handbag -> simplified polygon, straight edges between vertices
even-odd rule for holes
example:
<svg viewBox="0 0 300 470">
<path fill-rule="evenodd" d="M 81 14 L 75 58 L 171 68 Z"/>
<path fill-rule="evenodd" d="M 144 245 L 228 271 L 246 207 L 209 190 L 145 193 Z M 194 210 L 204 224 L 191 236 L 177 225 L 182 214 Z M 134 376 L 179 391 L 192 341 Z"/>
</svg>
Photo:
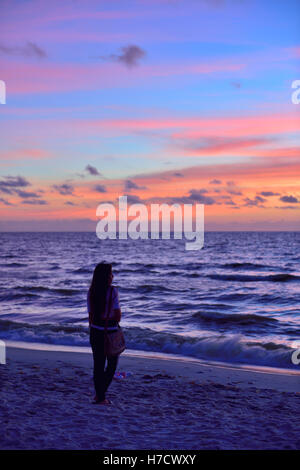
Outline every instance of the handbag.
<svg viewBox="0 0 300 470">
<path fill-rule="evenodd" d="M 118 329 L 109 333 L 107 329 L 108 323 L 108 318 L 110 311 L 111 307 L 112 293 L 112 289 L 111 287 L 107 313 L 105 320 L 104 337 L 104 354 L 109 357 L 118 355 L 122 353 L 125 349 L 125 340 L 124 336 L 123 331 L 118 323 Z"/>
</svg>

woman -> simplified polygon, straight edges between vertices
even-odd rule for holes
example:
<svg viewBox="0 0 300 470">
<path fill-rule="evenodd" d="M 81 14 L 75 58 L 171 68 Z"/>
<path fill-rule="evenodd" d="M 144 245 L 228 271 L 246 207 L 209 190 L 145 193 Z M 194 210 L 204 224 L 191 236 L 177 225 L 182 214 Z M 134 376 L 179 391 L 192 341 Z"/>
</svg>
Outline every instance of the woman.
<svg viewBox="0 0 300 470">
<path fill-rule="evenodd" d="M 111 264 L 101 263 L 96 266 L 94 271 L 91 285 L 88 292 L 87 302 L 89 315 L 90 337 L 90 341 L 93 353 L 94 369 L 93 377 L 96 394 L 94 403 L 105 404 L 112 404 L 105 396 L 107 390 L 113 378 L 118 362 L 118 356 L 107 357 L 104 353 L 104 328 L 106 324 L 106 316 L 108 317 L 107 328 L 107 334 L 118 329 L 118 324 L 121 318 L 121 311 L 119 306 L 118 293 L 117 288 L 111 285 L 113 279 L 112 268 Z M 107 368 L 104 367 L 107 359 Z"/>
</svg>

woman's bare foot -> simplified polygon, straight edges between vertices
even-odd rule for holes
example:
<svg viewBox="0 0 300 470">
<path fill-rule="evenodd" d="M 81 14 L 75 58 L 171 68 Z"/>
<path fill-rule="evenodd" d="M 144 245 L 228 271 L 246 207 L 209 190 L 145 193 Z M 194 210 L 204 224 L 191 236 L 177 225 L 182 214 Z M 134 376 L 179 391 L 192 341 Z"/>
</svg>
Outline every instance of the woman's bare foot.
<svg viewBox="0 0 300 470">
<path fill-rule="evenodd" d="M 93 403 L 95 404 L 99 404 L 108 405 L 112 404 L 110 400 L 106 399 L 105 399 L 101 401 L 97 399 L 95 399 Z"/>
</svg>

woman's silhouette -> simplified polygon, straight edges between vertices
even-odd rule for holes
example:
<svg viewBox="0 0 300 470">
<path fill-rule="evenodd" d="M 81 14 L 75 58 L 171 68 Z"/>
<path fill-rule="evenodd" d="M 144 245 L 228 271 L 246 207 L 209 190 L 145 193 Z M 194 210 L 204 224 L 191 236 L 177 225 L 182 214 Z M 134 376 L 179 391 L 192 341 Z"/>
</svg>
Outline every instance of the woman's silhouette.
<svg viewBox="0 0 300 470">
<path fill-rule="evenodd" d="M 93 351 L 94 369 L 93 377 L 96 394 L 94 403 L 107 404 L 112 403 L 104 397 L 114 375 L 118 361 L 118 356 L 107 357 L 104 352 L 104 336 L 105 318 L 108 317 L 107 328 L 107 334 L 118 329 L 118 324 L 121 318 L 121 311 L 119 306 L 118 293 L 117 288 L 111 285 L 113 279 L 112 268 L 112 264 L 100 263 L 95 268 L 90 288 L 89 288 L 87 300 L 89 316 L 90 336 L 90 343 Z M 107 359 L 107 368 L 104 367 Z"/>
</svg>

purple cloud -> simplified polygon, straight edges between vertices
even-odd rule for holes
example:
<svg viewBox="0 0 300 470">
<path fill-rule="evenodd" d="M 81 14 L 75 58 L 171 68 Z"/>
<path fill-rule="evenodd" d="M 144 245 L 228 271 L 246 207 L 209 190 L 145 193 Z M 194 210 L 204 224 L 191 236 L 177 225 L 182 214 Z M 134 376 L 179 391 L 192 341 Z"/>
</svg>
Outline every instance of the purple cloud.
<svg viewBox="0 0 300 470">
<path fill-rule="evenodd" d="M 245 202 L 244 206 L 251 207 L 264 207 L 263 204 L 265 201 L 266 203 L 266 199 L 259 196 L 257 196 L 253 199 L 248 198 L 244 198 L 244 202 Z"/>
<path fill-rule="evenodd" d="M 280 193 L 276 193 L 271 191 L 264 191 L 260 192 L 261 195 L 266 197 L 271 196 L 275 196 L 280 195 Z"/>
<path fill-rule="evenodd" d="M 124 186 L 124 190 L 127 191 L 131 191 L 131 189 L 135 189 L 139 190 L 144 189 L 148 189 L 144 186 L 140 186 L 133 181 L 131 180 L 126 180 Z"/>
<path fill-rule="evenodd" d="M 240 89 L 241 87 L 241 82 L 237 81 L 232 81 L 231 84 L 232 87 L 236 89 Z"/>
<path fill-rule="evenodd" d="M 47 201 L 39 199 L 27 199 L 22 201 L 21 200 L 22 204 L 39 205 L 44 205 L 48 204 Z"/>
<path fill-rule="evenodd" d="M 64 204 L 66 205 L 75 206 L 77 205 L 71 201 L 66 201 Z"/>
<path fill-rule="evenodd" d="M 132 195 L 130 194 L 125 196 L 127 196 L 127 202 L 130 204 L 141 203 L 142 201 L 139 196 L 135 195 Z"/>
<path fill-rule="evenodd" d="M 54 185 L 52 186 L 53 188 L 54 189 L 62 195 L 72 195 L 74 190 L 74 188 L 72 185 L 65 183 L 64 184 L 58 185 Z"/>
<path fill-rule="evenodd" d="M 106 193 L 107 191 L 106 187 L 103 185 L 99 184 L 95 186 L 94 185 L 94 190 L 97 192 L 102 193 Z"/>
<path fill-rule="evenodd" d="M 101 175 L 97 169 L 98 168 L 96 168 L 91 165 L 87 165 L 85 168 L 86 171 L 91 175 L 96 175 L 101 176 Z"/>
<path fill-rule="evenodd" d="M 144 57 L 146 56 L 146 52 L 138 46 L 136 45 L 130 45 L 122 47 L 121 51 L 123 51 L 119 54 L 111 54 L 110 56 L 106 57 L 100 57 L 102 58 L 120 62 L 124 64 L 128 67 L 130 68 L 138 65 L 139 61 Z"/>
<path fill-rule="evenodd" d="M 282 202 L 289 203 L 298 203 L 299 201 L 296 197 L 289 195 L 291 196 L 284 196 L 280 197 L 280 199 Z"/>
<path fill-rule="evenodd" d="M 24 198 L 40 198 L 40 195 L 35 192 L 23 191 L 24 190 L 15 189 L 14 191 L 19 197 Z"/>
<path fill-rule="evenodd" d="M 0 53 L 11 56 L 31 57 L 35 57 L 41 59 L 42 59 L 47 57 L 47 53 L 36 44 L 32 42 L 27 42 L 25 46 L 6 46 L 2 44 L 0 44 Z"/>
<path fill-rule="evenodd" d="M 14 176 L 6 176 L 5 179 L 0 180 L 0 191 L 7 194 L 11 194 L 15 193 L 16 189 L 16 188 L 25 187 L 31 185 L 26 179 L 20 176 L 12 177 Z"/>
<path fill-rule="evenodd" d="M 0 202 L 1 202 L 5 205 L 10 206 L 14 204 L 11 203 L 7 200 L 3 198 L 0 198 Z"/>
<path fill-rule="evenodd" d="M 190 190 L 190 195 L 187 197 L 190 199 L 196 202 L 197 202 L 208 205 L 212 205 L 216 203 L 215 199 L 211 198 L 213 197 L 203 195 L 204 192 L 208 192 L 207 191 L 202 189 L 200 190 Z"/>
</svg>

